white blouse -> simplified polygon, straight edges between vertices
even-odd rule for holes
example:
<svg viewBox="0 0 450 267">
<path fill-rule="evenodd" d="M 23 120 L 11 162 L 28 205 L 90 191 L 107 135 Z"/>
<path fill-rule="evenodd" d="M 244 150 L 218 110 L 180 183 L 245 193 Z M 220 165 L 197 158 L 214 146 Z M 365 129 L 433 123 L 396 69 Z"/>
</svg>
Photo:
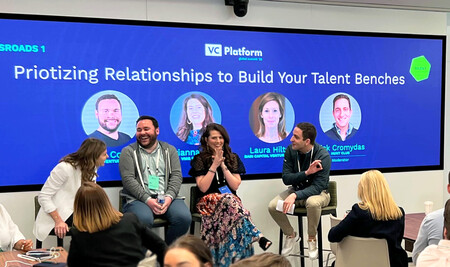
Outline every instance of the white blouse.
<svg viewBox="0 0 450 267">
<path fill-rule="evenodd" d="M 20 231 L 18 227 L 12 220 L 10 216 L 4 206 L 0 204 L 0 248 L 4 251 L 11 251 L 13 248 L 15 243 L 20 240 L 25 238 L 21 232 Z"/>
</svg>

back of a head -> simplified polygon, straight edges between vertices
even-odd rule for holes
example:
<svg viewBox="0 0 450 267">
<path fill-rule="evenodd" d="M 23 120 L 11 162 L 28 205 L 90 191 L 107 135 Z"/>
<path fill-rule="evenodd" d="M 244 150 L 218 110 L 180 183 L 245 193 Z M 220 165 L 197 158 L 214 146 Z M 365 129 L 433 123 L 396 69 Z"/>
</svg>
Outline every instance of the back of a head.
<svg viewBox="0 0 450 267">
<path fill-rule="evenodd" d="M 168 251 L 175 248 L 188 250 L 191 253 L 196 256 L 196 258 L 203 264 L 209 263 L 213 267 L 213 262 L 212 255 L 210 250 L 202 240 L 198 237 L 193 235 L 188 234 L 183 236 L 182 236 L 175 241 L 168 249 Z"/>
<path fill-rule="evenodd" d="M 385 221 L 390 220 L 395 220 L 400 218 L 403 216 L 401 211 L 396 204 L 393 198 L 387 182 L 383 174 L 377 170 L 370 170 L 361 174 L 361 178 L 358 187 L 358 196 L 360 199 L 359 207 L 364 210 L 369 210 L 373 218 L 372 219 Z"/>
<path fill-rule="evenodd" d="M 73 221 L 74 225 L 79 231 L 93 233 L 107 229 L 120 221 L 122 214 L 113 208 L 105 191 L 100 186 L 93 182 L 86 181 L 82 183 L 75 196 L 74 206 Z"/>
<path fill-rule="evenodd" d="M 448 240 L 450 240 L 450 199 L 446 201 L 444 212 L 444 227 L 446 230 L 446 234 L 444 238 Z"/>
<path fill-rule="evenodd" d="M 281 255 L 268 252 L 265 252 L 265 253 L 254 255 L 253 256 L 239 261 L 231 265 L 231 267 L 291 267 L 290 263 L 285 257 Z"/>
</svg>

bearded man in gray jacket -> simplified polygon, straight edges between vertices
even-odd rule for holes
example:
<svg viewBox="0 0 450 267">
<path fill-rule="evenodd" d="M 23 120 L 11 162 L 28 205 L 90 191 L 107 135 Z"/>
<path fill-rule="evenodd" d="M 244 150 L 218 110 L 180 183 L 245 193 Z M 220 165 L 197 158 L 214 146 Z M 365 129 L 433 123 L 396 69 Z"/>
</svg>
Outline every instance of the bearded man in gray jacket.
<svg viewBox="0 0 450 267">
<path fill-rule="evenodd" d="M 170 245 L 175 240 L 186 233 L 191 223 L 191 215 L 189 210 L 184 202 L 183 198 L 178 195 L 182 182 L 182 173 L 179 158 L 175 147 L 165 142 L 157 140 L 159 133 L 159 126 L 157 120 L 150 116 L 140 116 L 136 123 L 136 138 L 137 142 L 129 145 L 122 149 L 120 157 L 119 165 L 123 186 L 122 198 L 124 199 L 123 212 L 133 212 L 143 224 L 151 228 L 155 217 L 163 217 L 170 222 L 166 237 L 166 243 Z"/>
</svg>

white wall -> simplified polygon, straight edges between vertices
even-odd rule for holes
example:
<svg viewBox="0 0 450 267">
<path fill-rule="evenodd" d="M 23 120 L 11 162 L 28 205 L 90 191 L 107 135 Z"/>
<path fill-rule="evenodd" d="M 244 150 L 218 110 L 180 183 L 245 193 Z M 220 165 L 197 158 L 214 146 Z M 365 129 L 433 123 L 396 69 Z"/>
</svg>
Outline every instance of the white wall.
<svg viewBox="0 0 450 267">
<path fill-rule="evenodd" d="M 216 24 L 258 26 L 354 31 L 412 33 L 445 35 L 447 31 L 447 14 L 443 13 L 399 10 L 387 10 L 371 8 L 335 7 L 331 6 L 250 0 L 247 17 L 239 18 L 234 15 L 231 7 L 225 6 L 223 0 L 82 0 L 75 1 L 63 0 L 0 0 L 0 12 L 12 13 L 55 15 L 148 20 Z M 447 183 L 446 176 L 449 165 L 445 162 L 445 171 L 436 171 L 388 173 L 386 175 L 396 200 L 408 212 L 416 212 L 423 211 L 423 201 L 428 200 L 434 201 L 436 207 L 441 207 L 448 196 L 443 188 Z M 243 182 L 238 192 L 247 208 L 251 211 L 254 222 L 268 238 L 274 241 L 271 251 L 276 253 L 278 245 L 278 228 L 270 218 L 266 206 L 274 196 L 285 188 L 279 178 L 275 180 L 259 180 Z M 34 217 L 33 198 L 38 192 L 22 192 L 18 193 L 0 193 L 0 201 L 9 211 L 27 238 L 33 238 L 32 229 Z M 330 177 L 338 183 L 338 215 L 342 215 L 353 203 L 357 202 L 356 189 L 359 178 L 358 175 Z M 119 188 L 106 188 L 113 203 L 117 205 Z M 445 159 L 449 158 L 449 140 L 445 137 Z M 324 216 L 324 236 L 328 232 L 329 226 L 328 220 Z M 182 192 L 188 195 L 190 185 L 183 185 Z M 44 246 L 50 246 L 56 243 L 53 239 L 44 243 Z M 399 148 L 393 147 L 385 153 L 394 153 Z M 448 114 L 446 121 L 446 134 L 450 124 Z M 447 92 L 446 101 L 450 97 Z M 445 113 L 449 114 L 447 107 Z"/>
</svg>

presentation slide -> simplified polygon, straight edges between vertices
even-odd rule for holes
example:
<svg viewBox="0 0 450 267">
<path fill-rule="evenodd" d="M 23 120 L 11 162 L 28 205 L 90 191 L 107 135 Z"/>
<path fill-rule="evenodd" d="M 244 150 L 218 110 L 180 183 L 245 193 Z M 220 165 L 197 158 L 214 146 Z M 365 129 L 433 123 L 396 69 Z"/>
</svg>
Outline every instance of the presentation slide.
<svg viewBox="0 0 450 267">
<path fill-rule="evenodd" d="M 300 122 L 310 122 L 316 126 L 318 132 L 316 141 L 328 150 L 332 159 L 332 171 L 343 173 L 374 168 L 394 170 L 442 168 L 443 99 L 445 36 L 403 35 L 315 31 L 180 24 L 26 16 L 20 18 L 3 15 L 0 20 L 0 80 L 2 85 L 1 110 L 1 147 L 2 177 L 0 187 L 43 184 L 52 169 L 64 155 L 76 151 L 84 139 L 94 136 L 107 142 L 109 159 L 98 171 L 100 181 L 121 181 L 118 164 L 122 148 L 136 141 L 136 119 L 141 115 L 151 115 L 159 121 L 160 134 L 158 139 L 172 144 L 178 151 L 184 177 L 189 178 L 190 161 L 198 152 L 200 137 L 205 125 L 211 122 L 222 124 L 230 134 L 232 151 L 238 154 L 246 167 L 245 179 L 280 178 L 285 148 L 289 145 L 295 125 Z"/>
</svg>

